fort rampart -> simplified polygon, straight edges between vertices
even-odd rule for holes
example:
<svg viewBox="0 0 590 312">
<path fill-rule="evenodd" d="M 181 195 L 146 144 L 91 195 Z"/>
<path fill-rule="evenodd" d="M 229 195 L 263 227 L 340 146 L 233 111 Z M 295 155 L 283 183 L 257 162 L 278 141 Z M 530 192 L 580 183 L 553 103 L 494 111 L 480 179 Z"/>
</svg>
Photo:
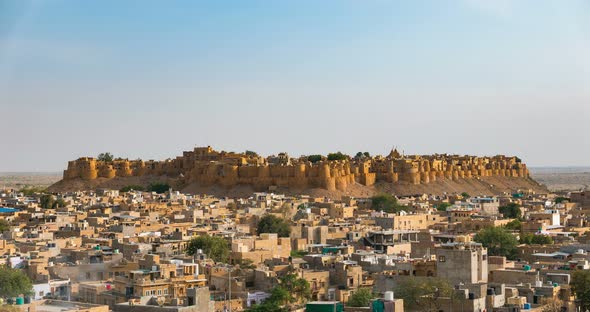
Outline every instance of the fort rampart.
<svg viewBox="0 0 590 312">
<path fill-rule="evenodd" d="M 414 184 L 424 184 L 443 179 L 454 180 L 488 176 L 529 177 L 527 166 L 517 158 L 500 155 L 491 157 L 448 155 L 419 155 L 403 156 L 393 149 L 388 156 L 365 157 L 336 160 L 323 159 L 312 163 L 307 157 L 289 158 L 285 153 L 265 158 L 255 155 L 216 151 L 209 147 L 197 147 L 192 151 L 184 152 L 182 156 L 162 161 L 152 161 L 117 159 L 110 161 L 100 161 L 94 158 L 85 157 L 69 162 L 63 176 L 64 180 L 78 179 L 91 180 L 99 178 L 107 178 L 137 176 L 165 176 L 179 179 L 187 183 L 197 183 L 204 186 L 216 185 L 230 187 L 241 184 L 251 185 L 257 188 L 267 188 L 271 186 L 301 188 L 323 188 L 329 190 L 344 190 L 353 183 L 372 185 L 380 181 L 392 183 L 403 182 Z"/>
</svg>

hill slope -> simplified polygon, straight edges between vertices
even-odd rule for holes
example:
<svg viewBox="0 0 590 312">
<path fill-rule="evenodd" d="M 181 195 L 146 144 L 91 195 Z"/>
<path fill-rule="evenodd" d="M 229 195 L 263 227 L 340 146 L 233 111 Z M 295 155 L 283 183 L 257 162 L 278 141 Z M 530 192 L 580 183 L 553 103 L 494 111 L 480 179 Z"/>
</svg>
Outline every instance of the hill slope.
<svg viewBox="0 0 590 312">
<path fill-rule="evenodd" d="M 350 185 L 346 191 L 331 191 L 316 188 L 300 189 L 278 188 L 272 192 L 294 195 L 303 194 L 314 196 L 325 196 L 333 198 L 338 198 L 342 196 L 369 197 L 377 193 L 386 192 L 398 195 L 431 194 L 457 193 L 466 192 L 472 195 L 497 195 L 514 192 L 518 190 L 532 190 L 538 193 L 544 193 L 548 192 L 546 188 L 530 178 L 512 177 L 496 177 L 469 178 L 456 180 L 441 180 L 425 184 L 414 185 L 406 182 L 390 183 L 380 182 L 373 186 L 365 186 L 358 184 Z M 128 185 L 140 185 L 145 187 L 154 182 L 166 182 L 174 188 L 190 194 L 209 194 L 218 196 L 237 197 L 247 197 L 256 191 L 268 191 L 266 190 L 258 190 L 249 185 L 240 185 L 230 188 L 226 188 L 219 186 L 209 186 L 205 187 L 194 183 L 187 185 L 178 185 L 177 180 L 171 178 L 154 176 L 144 176 L 142 177 L 116 177 L 111 179 L 101 178 L 89 181 L 80 179 L 62 180 L 50 186 L 49 190 L 53 192 L 60 192 L 84 190 L 92 190 L 100 188 L 119 189 Z"/>
</svg>

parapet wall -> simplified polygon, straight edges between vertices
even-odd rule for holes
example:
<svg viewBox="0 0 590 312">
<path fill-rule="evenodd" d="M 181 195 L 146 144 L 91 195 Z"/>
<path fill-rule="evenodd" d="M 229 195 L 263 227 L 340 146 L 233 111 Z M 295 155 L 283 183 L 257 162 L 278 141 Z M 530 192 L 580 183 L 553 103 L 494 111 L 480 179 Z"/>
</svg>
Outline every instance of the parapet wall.
<svg viewBox="0 0 590 312">
<path fill-rule="evenodd" d="M 165 176 L 178 179 L 186 183 L 197 183 L 204 186 L 218 185 L 228 187 L 242 184 L 266 189 L 271 186 L 295 188 L 321 188 L 329 190 L 346 190 L 349 185 L 356 183 L 369 186 L 378 182 L 424 184 L 445 179 L 454 180 L 488 176 L 529 177 L 529 172 L 525 164 L 516 157 L 497 156 L 487 157 L 449 155 L 403 156 L 394 151 L 385 157 L 379 156 L 370 158 L 337 160 L 333 161 L 323 160 L 313 163 L 304 158 L 291 159 L 283 153 L 278 157 L 271 156 L 266 159 L 258 156 L 214 151 L 211 147 L 196 148 L 176 158 L 163 161 L 152 161 L 118 159 L 108 162 L 86 157 L 68 162 L 68 167 L 64 172 L 63 180 L 78 179 L 91 180 L 99 178 L 107 178 L 137 176 Z"/>
</svg>

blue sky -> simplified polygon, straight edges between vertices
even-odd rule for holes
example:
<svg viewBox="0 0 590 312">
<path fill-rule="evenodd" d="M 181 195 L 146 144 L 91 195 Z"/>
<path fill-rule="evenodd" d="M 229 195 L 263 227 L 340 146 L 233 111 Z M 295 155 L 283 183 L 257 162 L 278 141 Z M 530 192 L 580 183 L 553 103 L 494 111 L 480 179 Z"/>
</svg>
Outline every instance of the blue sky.
<svg viewBox="0 0 590 312">
<path fill-rule="evenodd" d="M 0 154 L 0 171 L 53 171 L 63 169 L 67 160 L 108 151 L 122 157 L 162 159 L 175 156 L 197 145 L 211 145 L 219 149 L 238 151 L 250 149 L 266 154 L 286 151 L 294 155 L 335 151 L 385 153 L 394 145 L 410 153 L 508 154 L 518 155 L 531 165 L 590 165 L 590 125 L 590 1 L 499 0 L 413 1 L 360 0 L 340 1 L 18 1 L 0 0 L 0 88 L 1 128 L 9 147 Z"/>
</svg>

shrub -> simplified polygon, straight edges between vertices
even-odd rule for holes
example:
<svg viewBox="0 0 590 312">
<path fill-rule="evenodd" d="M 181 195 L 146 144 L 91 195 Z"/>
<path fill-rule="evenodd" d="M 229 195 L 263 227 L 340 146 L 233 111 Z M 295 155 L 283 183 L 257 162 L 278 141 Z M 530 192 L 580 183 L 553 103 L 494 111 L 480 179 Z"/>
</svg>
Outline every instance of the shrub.
<svg viewBox="0 0 590 312">
<path fill-rule="evenodd" d="M 159 194 L 162 194 L 166 192 L 170 189 L 170 185 L 166 183 L 156 182 L 149 184 L 147 191 L 150 192 L 155 192 Z"/>
<path fill-rule="evenodd" d="M 379 194 L 371 198 L 372 207 L 374 210 L 387 212 L 388 213 L 396 213 L 402 210 L 407 209 L 407 206 L 399 205 L 396 198 L 390 194 Z"/>
<path fill-rule="evenodd" d="M 291 230 L 290 226 L 285 220 L 270 214 L 262 217 L 258 223 L 257 227 L 257 231 L 258 235 L 265 233 L 277 233 L 279 237 L 289 237 Z"/>
<path fill-rule="evenodd" d="M 202 235 L 191 239 L 187 246 L 186 252 L 190 255 L 194 255 L 200 249 L 212 259 L 217 262 L 227 262 L 229 258 L 230 251 L 230 247 L 228 241 L 221 237 L 205 235 Z"/>
<path fill-rule="evenodd" d="M 322 160 L 322 156 L 320 155 L 309 155 L 307 158 L 307 160 L 313 163 L 315 163 Z"/>
<path fill-rule="evenodd" d="M 342 160 L 348 159 L 348 156 L 340 152 L 335 152 L 337 153 L 331 153 L 327 155 L 327 158 L 329 161 Z"/>
</svg>

